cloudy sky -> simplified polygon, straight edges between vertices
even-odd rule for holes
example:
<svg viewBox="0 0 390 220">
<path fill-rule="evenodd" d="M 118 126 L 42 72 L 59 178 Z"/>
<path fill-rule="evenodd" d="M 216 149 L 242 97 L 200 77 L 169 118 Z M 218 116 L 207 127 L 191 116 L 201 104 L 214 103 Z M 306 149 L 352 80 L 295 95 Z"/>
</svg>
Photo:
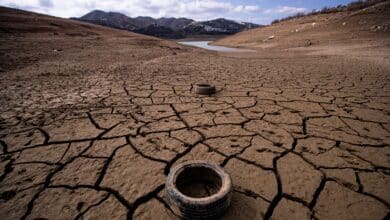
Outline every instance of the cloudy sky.
<svg viewBox="0 0 390 220">
<path fill-rule="evenodd" d="M 243 21 L 247 21 L 262 24 L 268 24 L 274 19 L 283 17 L 300 12 L 310 11 L 314 9 L 319 9 L 325 6 L 334 6 L 351 2 L 353 0 L 0 0 L 0 5 L 32 11 L 66 18 L 71 17 L 79 17 L 87 13 L 92 10 L 97 9 L 108 11 L 120 12 L 132 17 L 139 16 L 164 17 L 185 17 L 197 20 L 207 20 L 221 17 Z"/>
</svg>

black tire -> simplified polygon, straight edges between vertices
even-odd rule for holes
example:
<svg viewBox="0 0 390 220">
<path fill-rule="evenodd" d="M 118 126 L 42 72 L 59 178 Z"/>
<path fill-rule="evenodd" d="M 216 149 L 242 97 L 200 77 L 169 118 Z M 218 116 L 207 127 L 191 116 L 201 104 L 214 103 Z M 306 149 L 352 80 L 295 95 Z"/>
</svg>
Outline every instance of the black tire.
<svg viewBox="0 0 390 220">
<path fill-rule="evenodd" d="M 230 177 L 220 166 L 202 161 L 190 161 L 183 163 L 172 169 L 168 176 L 166 183 L 166 191 L 168 203 L 174 213 L 183 219 L 214 219 L 224 214 L 225 211 L 229 208 L 232 194 L 232 182 Z M 196 197 L 190 196 L 184 192 L 182 192 L 181 185 L 184 185 L 189 182 L 198 182 L 196 181 L 203 182 L 212 183 L 216 190 L 210 195 L 203 197 Z"/>
<path fill-rule="evenodd" d="M 196 87 L 196 92 L 197 94 L 206 95 L 214 94 L 216 91 L 216 87 L 214 85 L 206 84 L 197 84 Z"/>
</svg>

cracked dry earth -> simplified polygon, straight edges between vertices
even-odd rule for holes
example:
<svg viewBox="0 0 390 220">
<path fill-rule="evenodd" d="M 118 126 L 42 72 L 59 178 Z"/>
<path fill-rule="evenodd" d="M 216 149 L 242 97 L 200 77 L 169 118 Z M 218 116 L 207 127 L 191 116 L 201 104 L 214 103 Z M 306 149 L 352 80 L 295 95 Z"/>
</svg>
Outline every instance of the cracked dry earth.
<svg viewBox="0 0 390 220">
<path fill-rule="evenodd" d="M 384 62 L 364 61 L 356 57 L 308 55 L 301 53 L 271 51 L 247 55 L 213 53 L 177 45 L 173 43 L 118 32 L 120 36 L 101 37 L 89 36 L 12 37 L 2 38 L 1 49 L 10 55 L 9 69 L 0 74 L 0 142 L 1 148 L 0 219 L 177 219 L 170 210 L 164 195 L 164 181 L 171 168 L 183 161 L 200 159 L 221 164 L 231 176 L 234 184 L 233 203 L 223 219 L 385 219 L 389 217 L 390 141 L 389 66 Z M 211 96 L 194 95 L 194 83 L 205 81 L 217 84 L 218 92 Z M 62 48 L 54 53 L 53 48 Z"/>
</svg>

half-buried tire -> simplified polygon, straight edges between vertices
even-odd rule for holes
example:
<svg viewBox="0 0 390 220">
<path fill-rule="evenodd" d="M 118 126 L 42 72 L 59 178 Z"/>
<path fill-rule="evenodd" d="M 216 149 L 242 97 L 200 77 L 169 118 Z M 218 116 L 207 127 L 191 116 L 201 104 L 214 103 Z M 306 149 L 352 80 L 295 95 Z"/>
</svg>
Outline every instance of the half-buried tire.
<svg viewBox="0 0 390 220">
<path fill-rule="evenodd" d="M 232 194 L 232 182 L 230 177 L 220 166 L 202 161 L 189 161 L 179 165 L 171 170 L 166 181 L 166 192 L 169 205 L 174 212 L 183 219 L 213 219 L 222 215 L 229 208 Z"/>
<path fill-rule="evenodd" d="M 216 87 L 214 85 L 206 84 L 197 84 L 196 87 L 196 92 L 197 94 L 206 95 L 214 94 L 216 91 Z"/>
</svg>

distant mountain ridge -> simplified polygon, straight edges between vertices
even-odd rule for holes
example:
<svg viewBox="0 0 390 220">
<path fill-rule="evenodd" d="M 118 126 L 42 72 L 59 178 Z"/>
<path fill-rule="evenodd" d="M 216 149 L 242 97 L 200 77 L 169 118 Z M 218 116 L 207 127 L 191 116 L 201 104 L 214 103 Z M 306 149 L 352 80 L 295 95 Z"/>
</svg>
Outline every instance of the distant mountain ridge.
<svg viewBox="0 0 390 220">
<path fill-rule="evenodd" d="M 138 17 L 132 18 L 120 13 L 114 12 L 105 12 L 101 10 L 94 10 L 79 18 L 71 18 L 73 19 L 91 23 L 134 32 L 163 38 L 182 38 L 197 35 L 226 35 L 233 34 L 253 28 L 260 27 L 260 25 L 246 22 L 238 22 L 221 18 L 208 21 L 199 22 L 186 18 L 160 18 L 156 19 L 151 17 Z"/>
</svg>

